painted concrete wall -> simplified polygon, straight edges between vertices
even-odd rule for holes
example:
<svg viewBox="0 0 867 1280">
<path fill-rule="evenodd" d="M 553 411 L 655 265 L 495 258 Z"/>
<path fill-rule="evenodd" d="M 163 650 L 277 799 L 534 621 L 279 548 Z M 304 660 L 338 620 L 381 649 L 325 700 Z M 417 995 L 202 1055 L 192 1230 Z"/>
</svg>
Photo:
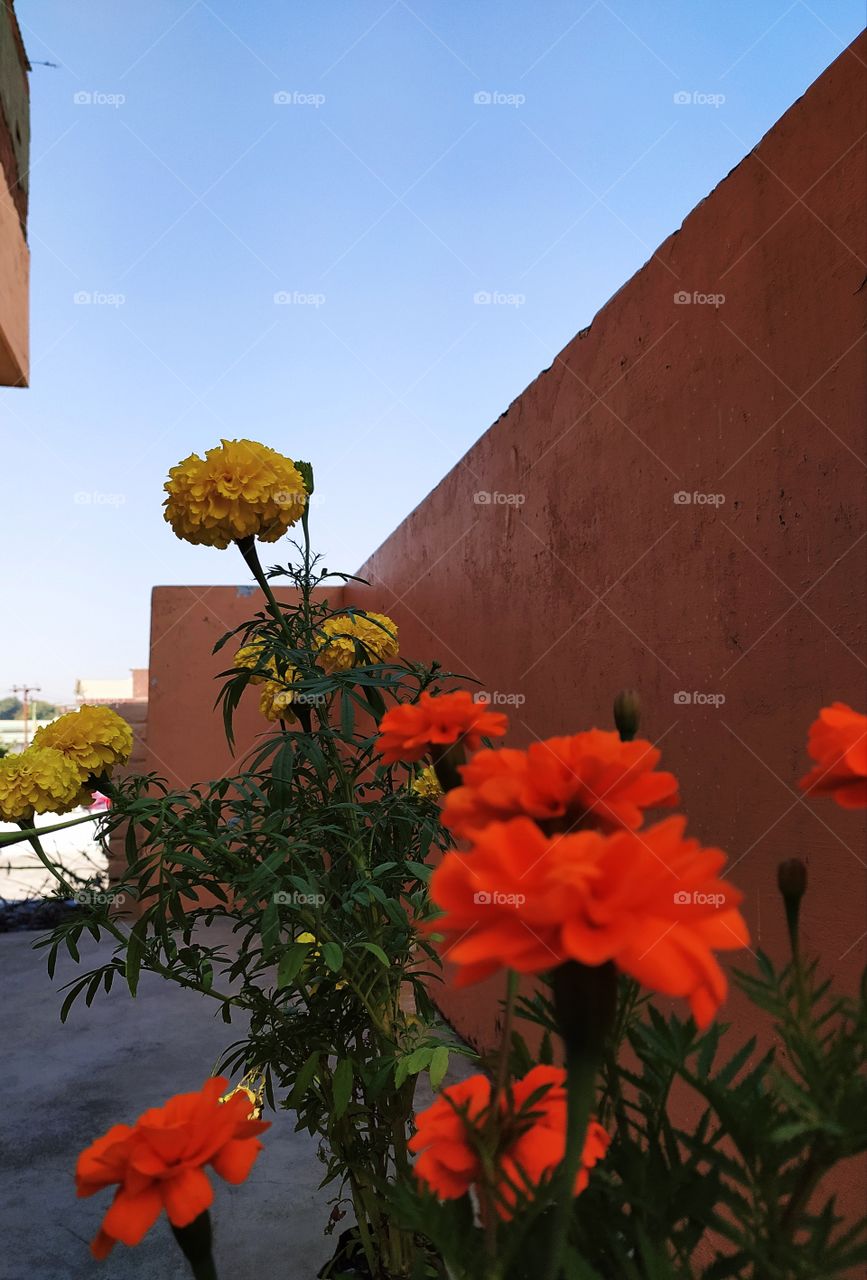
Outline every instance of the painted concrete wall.
<svg viewBox="0 0 867 1280">
<path fill-rule="evenodd" d="M 248 689 L 235 717 L 237 747 L 234 757 L 226 744 L 220 708 L 214 708 L 220 685 L 217 676 L 231 666 L 235 647 L 230 643 L 216 655 L 211 651 L 221 637 L 263 610 L 263 601 L 254 585 L 237 587 L 177 586 L 155 587 L 152 596 L 147 735 L 147 768 L 166 778 L 171 787 L 186 787 L 197 781 L 216 779 L 239 770 L 245 753 L 270 726 L 259 713 L 256 689 Z M 327 593 L 334 606 L 341 604 L 344 593 L 339 589 Z M 275 588 L 276 598 L 287 602 L 295 593 Z"/>
<path fill-rule="evenodd" d="M 806 728 L 820 706 L 837 697 L 865 709 L 864 489 L 865 363 L 864 40 L 841 56 L 521 396 L 359 571 L 374 584 L 352 602 L 394 615 L 406 655 L 439 659 L 478 678 L 486 690 L 526 699 L 512 719 L 514 744 L 595 725 L 609 726 L 611 698 L 622 685 L 637 685 L 645 703 L 644 731 L 663 746 L 665 765 L 677 773 L 694 834 L 730 852 L 733 879 L 747 891 L 746 913 L 756 942 L 780 956 L 784 937 L 774 886 L 778 860 L 798 854 L 809 862 L 812 888 L 805 910 L 807 940 L 851 986 L 867 955 L 864 833 L 861 815 L 800 801 L 793 787 L 803 769 Z M 447 1012 L 476 1041 L 490 1038 L 494 991 L 474 990 L 447 998 Z"/>
<path fill-rule="evenodd" d="M 0 385 L 22 386 L 27 384 L 29 373 L 29 252 L 26 241 L 29 176 L 30 121 L 28 72 L 29 66 L 12 4 L 0 6 Z"/>
</svg>

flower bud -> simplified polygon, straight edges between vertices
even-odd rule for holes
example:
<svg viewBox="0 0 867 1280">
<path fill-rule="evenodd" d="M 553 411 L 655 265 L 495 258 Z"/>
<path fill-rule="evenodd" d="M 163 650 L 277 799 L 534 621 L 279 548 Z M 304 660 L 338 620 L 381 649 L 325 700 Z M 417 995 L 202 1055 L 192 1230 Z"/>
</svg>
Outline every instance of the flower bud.
<svg viewBox="0 0 867 1280">
<path fill-rule="evenodd" d="M 635 689 L 627 688 L 620 691 L 615 699 L 613 708 L 615 725 L 622 741 L 632 741 L 636 736 L 639 727 L 641 707 L 639 694 Z"/>
<path fill-rule="evenodd" d="M 783 897 L 787 924 L 793 961 L 798 965 L 800 952 L 799 943 L 799 917 L 801 900 L 807 888 L 807 873 L 805 864 L 799 859 L 794 858 L 783 861 L 778 867 L 778 887 Z"/>
<path fill-rule="evenodd" d="M 806 891 L 807 885 L 807 868 L 801 859 L 793 858 L 782 861 L 778 867 L 778 888 L 785 899 L 792 898 L 799 901 Z"/>
<path fill-rule="evenodd" d="M 312 463 L 296 460 L 294 464 L 296 469 L 301 477 L 305 491 L 308 497 L 314 493 L 314 479 Z"/>
</svg>

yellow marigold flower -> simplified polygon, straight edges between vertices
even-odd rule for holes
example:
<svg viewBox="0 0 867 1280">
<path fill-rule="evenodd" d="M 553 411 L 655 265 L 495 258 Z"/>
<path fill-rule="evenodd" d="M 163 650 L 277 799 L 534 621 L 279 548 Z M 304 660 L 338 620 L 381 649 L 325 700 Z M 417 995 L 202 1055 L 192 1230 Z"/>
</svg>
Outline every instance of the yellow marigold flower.
<svg viewBox="0 0 867 1280">
<path fill-rule="evenodd" d="M 308 498 L 301 474 L 292 460 L 257 442 L 242 440 L 222 440 L 220 446 L 207 451 L 204 460 L 194 453 L 171 469 L 164 487 L 167 493 L 164 515 L 178 537 L 193 543 L 223 548 L 242 538 L 254 536 L 265 542 L 277 541 L 302 515 Z"/>
<path fill-rule="evenodd" d="M 366 615 L 344 614 L 332 616 L 323 623 L 317 640 L 322 666 L 329 674 L 350 669 L 354 666 L 389 661 L 397 657 L 399 650 L 397 625 L 384 614 L 370 613 Z M 363 657 L 357 658 L 357 643 L 362 645 Z"/>
<path fill-rule="evenodd" d="M 64 715 L 37 730 L 33 742 L 34 746 L 56 749 L 76 766 L 80 780 L 109 771 L 116 765 L 127 763 L 132 750 L 133 733 L 129 724 L 109 707 L 84 704 L 76 711 Z"/>
<path fill-rule="evenodd" d="M 250 677 L 249 683 L 256 684 L 265 683 L 269 675 L 277 676 L 277 669 L 273 654 L 264 663 L 262 662 L 264 643 L 259 640 L 254 640 L 238 648 L 233 661 L 234 666 L 254 670 L 258 665 L 259 671 Z"/>
<path fill-rule="evenodd" d="M 295 695 L 293 689 L 284 682 L 273 680 L 267 680 L 262 683 L 259 706 L 260 712 L 269 720 L 273 722 L 279 719 L 293 721 L 297 718 L 291 710 L 291 704 Z M 290 678 L 288 673 L 286 679 Z"/>
<path fill-rule="evenodd" d="M 419 796 L 432 801 L 437 801 L 443 796 L 443 791 L 433 767 L 428 765 L 420 771 L 411 784 L 411 790 Z"/>
<path fill-rule="evenodd" d="M 82 799 L 82 779 L 75 762 L 55 748 L 34 745 L 19 754 L 0 758 L 0 818 L 9 822 L 30 821 L 34 815 L 49 812 L 61 814 L 75 808 Z"/>
</svg>

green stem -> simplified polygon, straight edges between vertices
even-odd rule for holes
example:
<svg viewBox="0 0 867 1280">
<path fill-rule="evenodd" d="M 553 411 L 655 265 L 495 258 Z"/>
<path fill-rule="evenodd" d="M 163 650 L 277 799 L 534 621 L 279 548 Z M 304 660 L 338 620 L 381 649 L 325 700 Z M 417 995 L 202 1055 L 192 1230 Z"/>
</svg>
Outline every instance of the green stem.
<svg viewBox="0 0 867 1280">
<path fill-rule="evenodd" d="M 506 996 L 504 1004 L 504 1019 L 497 1073 L 491 1103 L 491 1111 L 495 1121 L 500 1098 L 508 1081 L 512 1030 L 515 1004 L 520 980 L 519 973 L 509 969 L 507 977 Z"/>
<path fill-rule="evenodd" d="M 291 648 L 295 647 L 294 640 L 282 611 L 268 580 L 262 568 L 258 555 L 254 537 L 239 539 L 236 544 L 253 576 L 266 598 L 271 613 L 283 632 L 288 643 Z"/>
<path fill-rule="evenodd" d="M 206 1209 L 191 1223 L 183 1227 L 171 1226 L 172 1232 L 189 1264 L 195 1280 L 218 1280 L 217 1273 L 212 1254 L 212 1233 L 209 1213 Z"/>
<path fill-rule="evenodd" d="M 52 876 L 61 886 L 70 898 L 75 896 L 75 889 L 67 882 L 56 864 L 52 863 L 44 851 L 35 828 L 22 820 L 18 823 L 23 833 L 22 838 L 26 838 L 42 863 Z"/>
<path fill-rule="evenodd" d="M 597 1063 L 595 1055 L 584 1053 L 572 1053 L 567 1056 L 567 1083 L 568 1097 L 566 1147 L 565 1156 L 557 1180 L 557 1199 L 549 1263 L 545 1280 L 559 1280 L 568 1232 L 573 1203 L 573 1188 L 579 1170 L 593 1104 Z"/>
<path fill-rule="evenodd" d="M 104 811 L 63 822 L 40 828 L 38 830 L 38 834 L 46 834 L 84 823 L 97 821 L 104 816 Z M 13 845 L 21 842 L 25 839 L 32 842 L 29 832 L 37 829 L 19 823 L 24 834 L 20 835 L 10 832 L 0 834 L 0 848 Z"/>
</svg>

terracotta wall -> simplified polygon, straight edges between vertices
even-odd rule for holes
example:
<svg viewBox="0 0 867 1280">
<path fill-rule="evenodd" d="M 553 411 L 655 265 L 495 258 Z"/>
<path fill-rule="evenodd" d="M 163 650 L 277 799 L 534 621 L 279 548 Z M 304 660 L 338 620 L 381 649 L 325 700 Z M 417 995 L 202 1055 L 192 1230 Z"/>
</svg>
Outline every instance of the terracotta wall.
<svg viewBox="0 0 867 1280">
<path fill-rule="evenodd" d="M 406 655 L 438 659 L 476 677 L 491 693 L 524 700 L 511 716 L 515 745 L 592 725 L 609 726 L 612 695 L 625 684 L 639 686 L 645 705 L 644 728 L 679 777 L 692 832 L 730 852 L 733 879 L 747 892 L 746 912 L 756 944 L 781 955 L 782 927 L 774 885 L 777 860 L 797 853 L 809 862 L 811 886 L 804 919 L 808 943 L 851 986 L 867 955 L 864 833 L 861 815 L 801 801 L 793 785 L 804 769 L 805 730 L 821 705 L 837 697 L 865 710 L 864 490 L 865 114 L 864 40 L 841 56 L 507 411 L 359 571 L 374 584 L 353 601 L 396 617 Z M 475 1040 L 489 1039 L 495 991 L 473 990 L 446 998 L 449 1015 Z"/>
<path fill-rule="evenodd" d="M 237 747 L 234 756 L 226 744 L 221 712 L 215 705 L 220 686 L 217 675 L 232 666 L 233 644 L 214 655 L 213 646 L 225 634 L 254 616 L 263 606 L 259 590 L 254 585 L 233 587 L 179 586 L 155 587 L 152 594 L 147 747 L 148 769 L 167 779 L 171 787 L 185 787 L 195 782 L 217 778 L 238 770 L 246 750 L 270 727 L 259 714 L 256 691 L 249 688 L 235 715 Z M 338 608 L 343 598 L 342 589 L 327 592 L 332 605 Z M 290 600 L 293 591 L 274 591 L 280 601 Z"/>
</svg>

